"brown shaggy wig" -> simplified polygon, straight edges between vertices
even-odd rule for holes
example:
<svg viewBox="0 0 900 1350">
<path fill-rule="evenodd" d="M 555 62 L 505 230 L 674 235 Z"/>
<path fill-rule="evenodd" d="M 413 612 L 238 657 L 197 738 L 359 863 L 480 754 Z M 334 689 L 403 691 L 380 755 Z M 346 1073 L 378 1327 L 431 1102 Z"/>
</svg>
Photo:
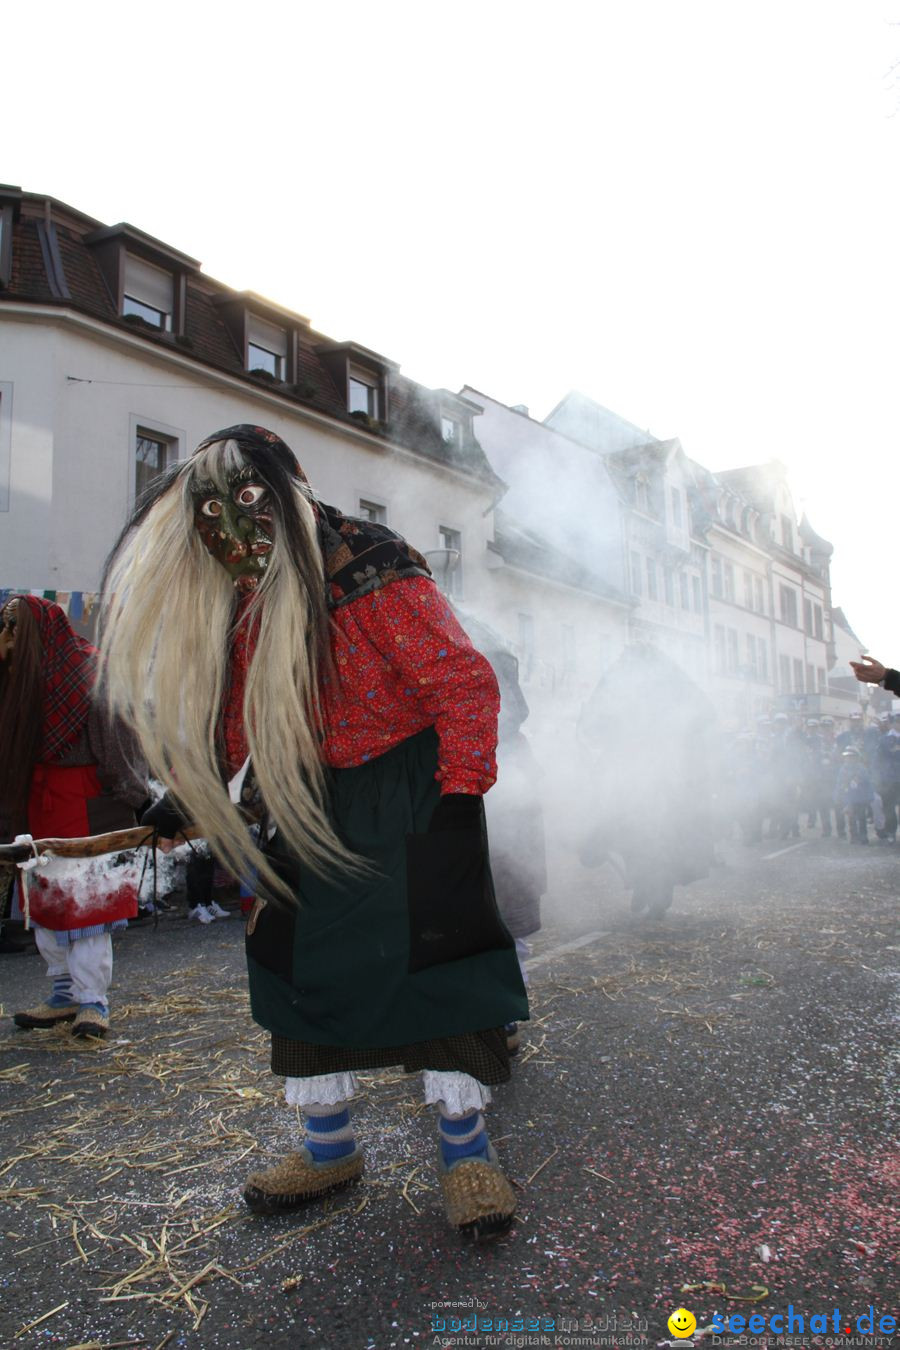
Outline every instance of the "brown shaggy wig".
<svg viewBox="0 0 900 1350">
<path fill-rule="evenodd" d="M 39 755 L 43 734 L 42 649 L 38 626 L 27 603 L 15 604 L 16 635 L 14 648 L 0 665 L 0 829 L 12 836 L 27 829 L 27 805 L 33 771 Z M 8 601 L 3 612 L 7 613 L 14 601 Z"/>
</svg>

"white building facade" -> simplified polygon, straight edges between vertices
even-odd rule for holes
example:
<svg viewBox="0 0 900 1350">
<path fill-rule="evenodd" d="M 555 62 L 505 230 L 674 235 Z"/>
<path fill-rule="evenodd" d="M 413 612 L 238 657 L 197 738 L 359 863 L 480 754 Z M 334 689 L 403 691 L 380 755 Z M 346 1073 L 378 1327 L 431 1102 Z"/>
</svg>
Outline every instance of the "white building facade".
<svg viewBox="0 0 900 1350">
<path fill-rule="evenodd" d="M 47 591 L 69 607 L 75 594 L 84 598 L 85 612 L 99 585 L 103 561 L 142 488 L 160 471 L 190 453 L 209 432 L 240 422 L 267 425 L 292 447 L 319 496 L 347 513 L 384 521 L 433 558 L 442 577 L 453 560 L 451 589 L 471 606 L 481 606 L 490 580 L 488 545 L 493 539 L 493 506 L 505 489 L 480 451 L 473 427 L 476 410 L 450 391 L 425 389 L 402 377 L 397 364 L 357 344 L 336 342 L 312 331 L 309 321 L 251 293 L 234 293 L 203 275 L 197 262 L 129 226 L 104 227 L 64 204 L 11 189 L 0 189 L 5 271 L 0 274 L 0 589 Z"/>
</svg>

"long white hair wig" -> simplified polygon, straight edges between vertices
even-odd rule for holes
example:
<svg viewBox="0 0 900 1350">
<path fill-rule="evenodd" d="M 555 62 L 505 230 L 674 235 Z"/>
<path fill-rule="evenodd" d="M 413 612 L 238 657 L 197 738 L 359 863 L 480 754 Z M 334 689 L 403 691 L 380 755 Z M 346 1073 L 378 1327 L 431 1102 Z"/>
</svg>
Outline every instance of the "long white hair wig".
<svg viewBox="0 0 900 1350">
<path fill-rule="evenodd" d="M 111 553 L 105 569 L 100 627 L 100 681 L 108 706 L 136 731 L 152 775 L 162 782 L 209 843 L 212 853 L 238 877 L 256 871 L 265 891 L 285 897 L 288 890 L 252 840 L 245 820 L 231 800 L 223 776 L 221 722 L 237 599 L 229 573 L 207 552 L 194 523 L 197 490 L 210 482 L 225 493 L 233 473 L 249 465 L 270 491 L 274 513 L 274 544 L 266 570 L 250 603 L 245 622 L 259 622 L 258 637 L 246 678 L 242 715 L 252 763 L 266 809 L 293 854 L 317 872 L 360 865 L 335 835 L 326 812 L 324 775 L 319 754 L 318 680 L 322 663 L 328 661 L 328 627 L 323 562 L 309 489 L 286 446 L 264 453 L 229 439 L 212 441 L 168 474 L 155 492 L 142 499 Z"/>
</svg>

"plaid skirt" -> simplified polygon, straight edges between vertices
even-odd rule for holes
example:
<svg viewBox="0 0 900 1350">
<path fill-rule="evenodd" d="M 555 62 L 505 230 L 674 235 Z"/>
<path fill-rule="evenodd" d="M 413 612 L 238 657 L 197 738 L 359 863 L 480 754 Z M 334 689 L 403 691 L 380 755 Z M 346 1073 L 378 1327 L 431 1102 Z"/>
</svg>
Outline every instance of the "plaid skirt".
<svg viewBox="0 0 900 1350">
<path fill-rule="evenodd" d="M 427 1069 L 442 1072 L 462 1071 L 488 1086 L 500 1084 L 510 1079 L 510 1068 L 506 1031 L 502 1028 L 429 1040 L 397 1047 L 364 1050 L 318 1045 L 273 1035 L 271 1046 L 271 1066 L 274 1074 L 292 1077 L 307 1077 L 353 1070 L 364 1071 L 399 1066 L 409 1073 Z"/>
</svg>

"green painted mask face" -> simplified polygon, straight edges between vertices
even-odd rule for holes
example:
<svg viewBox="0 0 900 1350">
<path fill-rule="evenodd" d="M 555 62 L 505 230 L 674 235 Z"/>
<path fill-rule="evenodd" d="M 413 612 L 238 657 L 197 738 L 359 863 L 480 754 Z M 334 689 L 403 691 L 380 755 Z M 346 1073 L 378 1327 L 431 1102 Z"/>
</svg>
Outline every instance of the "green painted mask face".
<svg viewBox="0 0 900 1350">
<path fill-rule="evenodd" d="M 225 493 L 213 482 L 199 482 L 193 489 L 195 525 L 208 551 L 227 571 L 237 589 L 245 592 L 255 590 L 265 573 L 274 542 L 274 516 L 268 488 L 258 480 L 254 469 L 249 465 L 230 475 Z"/>
</svg>

